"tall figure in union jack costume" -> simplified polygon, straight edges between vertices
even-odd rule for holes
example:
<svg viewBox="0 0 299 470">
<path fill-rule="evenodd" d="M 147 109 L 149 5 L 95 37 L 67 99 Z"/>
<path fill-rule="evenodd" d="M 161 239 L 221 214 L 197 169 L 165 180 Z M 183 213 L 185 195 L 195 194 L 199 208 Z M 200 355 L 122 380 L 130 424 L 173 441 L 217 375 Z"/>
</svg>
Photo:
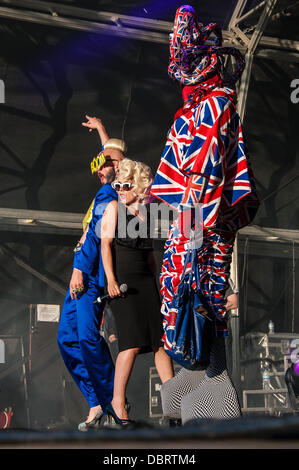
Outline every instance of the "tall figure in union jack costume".
<svg viewBox="0 0 299 470">
<path fill-rule="evenodd" d="M 237 230 L 251 222 L 259 205 L 242 131 L 241 122 L 234 103 L 235 97 L 234 84 L 240 77 L 245 65 L 242 55 L 234 48 L 222 47 L 221 29 L 214 23 L 204 26 L 197 21 L 194 9 L 188 5 L 183 5 L 176 12 L 174 31 L 170 36 L 170 61 L 168 70 L 170 77 L 180 83 L 182 91 L 183 107 L 176 113 L 152 187 L 152 194 L 178 211 L 178 218 L 170 228 L 166 243 L 160 280 L 165 333 L 173 321 L 172 300 L 182 276 L 183 268 L 190 241 L 188 233 L 182 228 L 188 219 L 192 223 L 199 207 L 201 222 L 202 244 L 198 254 L 200 292 L 205 300 L 205 306 L 215 320 L 215 337 L 212 343 L 209 367 L 204 371 L 189 371 L 182 369 L 177 376 L 164 384 L 162 388 L 163 414 L 173 418 L 181 418 L 183 423 L 200 418 L 232 418 L 240 415 L 240 409 L 235 389 L 227 373 L 224 339 L 227 334 L 227 326 L 225 293 L 228 287 L 232 251 Z M 224 57 L 228 54 L 234 55 L 236 63 L 235 71 L 228 80 L 224 80 Z M 164 334 L 165 349 L 172 348 Z"/>
</svg>

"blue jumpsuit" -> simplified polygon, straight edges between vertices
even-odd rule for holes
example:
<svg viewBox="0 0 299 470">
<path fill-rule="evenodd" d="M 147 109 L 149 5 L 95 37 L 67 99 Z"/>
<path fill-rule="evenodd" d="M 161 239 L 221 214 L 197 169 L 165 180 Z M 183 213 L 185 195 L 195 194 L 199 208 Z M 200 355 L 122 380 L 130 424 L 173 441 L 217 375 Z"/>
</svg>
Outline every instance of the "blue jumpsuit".
<svg viewBox="0 0 299 470">
<path fill-rule="evenodd" d="M 90 225 L 81 250 L 75 253 L 73 266 L 83 272 L 84 286 L 84 293 L 77 295 L 78 299 L 71 299 L 69 288 L 66 296 L 61 314 L 57 339 L 61 354 L 66 366 L 91 408 L 100 404 L 104 412 L 107 404 L 111 402 L 113 393 L 114 371 L 114 366 L 107 343 L 100 334 L 100 328 L 103 311 L 103 304 L 93 304 L 94 300 L 99 296 L 103 295 L 104 287 L 104 270 L 101 257 L 100 227 L 102 216 L 108 203 L 117 199 L 117 194 L 110 184 L 106 184 L 101 187 L 95 198 Z"/>
</svg>

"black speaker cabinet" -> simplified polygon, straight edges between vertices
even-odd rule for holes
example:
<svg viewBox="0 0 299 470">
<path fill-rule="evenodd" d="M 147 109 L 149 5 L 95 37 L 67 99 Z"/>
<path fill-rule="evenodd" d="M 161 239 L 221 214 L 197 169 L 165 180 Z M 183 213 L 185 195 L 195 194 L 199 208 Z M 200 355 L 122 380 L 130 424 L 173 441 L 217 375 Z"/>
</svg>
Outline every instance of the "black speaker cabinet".
<svg viewBox="0 0 299 470">
<path fill-rule="evenodd" d="M 63 364 L 57 343 L 57 336 L 59 315 L 59 306 L 51 306 L 30 305 L 30 327 L 28 375 L 29 402 L 31 426 L 34 429 L 46 429 L 55 425 L 64 419 L 64 413 Z M 55 307 L 58 312 L 58 316 L 51 316 L 51 310 L 55 312 Z"/>
<path fill-rule="evenodd" d="M 11 421 L 10 427 L 14 429 L 26 429 L 30 428 L 30 419 L 28 395 L 28 384 L 26 370 L 26 361 L 22 336 L 2 335 L 0 338 L 0 411 L 11 407 L 13 415 Z"/>
</svg>

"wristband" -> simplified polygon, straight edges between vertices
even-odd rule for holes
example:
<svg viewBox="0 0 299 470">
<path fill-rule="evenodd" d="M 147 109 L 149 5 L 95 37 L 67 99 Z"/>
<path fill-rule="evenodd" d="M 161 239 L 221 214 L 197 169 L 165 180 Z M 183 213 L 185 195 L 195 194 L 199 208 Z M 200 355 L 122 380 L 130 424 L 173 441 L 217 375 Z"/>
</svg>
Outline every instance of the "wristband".
<svg viewBox="0 0 299 470">
<path fill-rule="evenodd" d="M 80 242 L 78 242 L 76 246 L 73 250 L 74 253 L 75 251 L 75 253 L 81 250 L 81 247 L 84 245 Z"/>
</svg>

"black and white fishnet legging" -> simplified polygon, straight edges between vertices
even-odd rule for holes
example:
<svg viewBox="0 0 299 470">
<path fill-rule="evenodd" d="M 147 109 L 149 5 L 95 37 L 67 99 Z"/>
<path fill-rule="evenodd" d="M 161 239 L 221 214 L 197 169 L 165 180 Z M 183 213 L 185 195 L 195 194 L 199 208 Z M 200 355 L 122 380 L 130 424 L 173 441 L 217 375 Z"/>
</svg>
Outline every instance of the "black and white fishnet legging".
<svg viewBox="0 0 299 470">
<path fill-rule="evenodd" d="M 197 418 L 208 419 L 228 419 L 240 416 L 241 412 L 237 394 L 226 368 L 225 342 L 224 338 L 215 338 L 212 343 L 210 357 L 210 366 L 205 370 L 201 370 L 192 371 L 182 368 L 176 376 L 162 385 L 161 391 L 162 405 L 163 413 L 165 417 L 174 418 L 182 418 L 182 425 Z"/>
</svg>

